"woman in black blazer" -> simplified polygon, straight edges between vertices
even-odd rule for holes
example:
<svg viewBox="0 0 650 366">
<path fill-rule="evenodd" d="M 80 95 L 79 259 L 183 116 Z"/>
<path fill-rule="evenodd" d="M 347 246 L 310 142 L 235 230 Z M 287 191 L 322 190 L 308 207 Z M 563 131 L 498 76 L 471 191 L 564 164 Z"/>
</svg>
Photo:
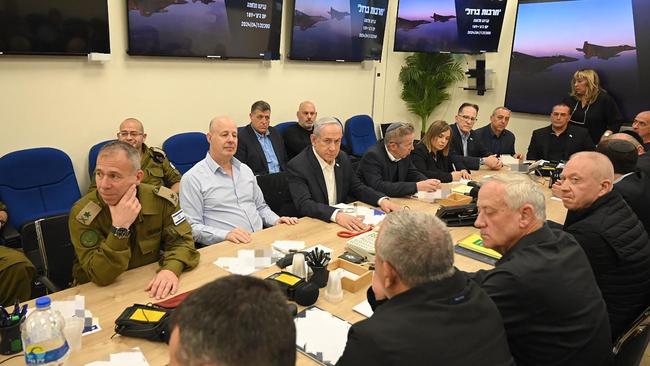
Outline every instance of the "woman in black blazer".
<svg viewBox="0 0 650 366">
<path fill-rule="evenodd" d="M 416 146 L 412 153 L 412 160 L 416 168 L 422 173 L 429 178 L 439 179 L 443 183 L 465 179 L 471 179 L 470 172 L 466 170 L 456 171 L 455 164 L 449 156 L 449 149 L 451 138 L 451 129 L 447 122 L 438 119 L 431 124 L 423 138 Z"/>
</svg>

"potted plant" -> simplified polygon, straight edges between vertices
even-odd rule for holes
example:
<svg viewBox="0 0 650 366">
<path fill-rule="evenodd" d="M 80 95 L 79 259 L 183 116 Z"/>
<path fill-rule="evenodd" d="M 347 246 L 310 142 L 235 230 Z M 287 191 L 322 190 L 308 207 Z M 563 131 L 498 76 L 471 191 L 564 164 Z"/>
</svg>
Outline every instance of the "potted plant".
<svg viewBox="0 0 650 366">
<path fill-rule="evenodd" d="M 403 86 L 401 97 L 406 103 L 409 111 L 421 118 L 421 136 L 426 132 L 428 118 L 435 108 L 450 97 L 447 88 L 454 83 L 464 79 L 464 71 L 460 63 L 451 54 L 433 53 L 414 53 L 406 58 L 406 64 L 401 68 L 399 79 Z"/>
</svg>

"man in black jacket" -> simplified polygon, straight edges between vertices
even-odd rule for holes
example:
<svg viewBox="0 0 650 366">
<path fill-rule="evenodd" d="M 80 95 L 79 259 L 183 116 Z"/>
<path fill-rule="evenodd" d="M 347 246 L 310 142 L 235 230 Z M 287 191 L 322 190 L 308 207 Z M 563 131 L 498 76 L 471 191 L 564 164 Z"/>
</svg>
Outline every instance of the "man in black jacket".
<svg viewBox="0 0 650 366">
<path fill-rule="evenodd" d="M 313 132 L 313 125 L 317 118 L 317 113 L 315 105 L 309 101 L 305 101 L 300 104 L 297 113 L 297 123 L 286 128 L 283 134 L 288 160 L 291 159 L 297 155 L 305 148 L 312 145 L 310 137 Z"/>
<path fill-rule="evenodd" d="M 583 128 L 569 124 L 571 113 L 570 107 L 565 104 L 561 103 L 554 106 L 551 115 L 551 125 L 534 131 L 531 138 L 526 159 L 531 160 L 566 161 L 575 153 L 581 151 L 593 151 L 595 147 L 587 130 Z"/>
<path fill-rule="evenodd" d="M 502 155 L 511 155 L 518 159 L 523 159 L 523 154 L 515 152 L 515 136 L 511 131 L 507 129 L 511 115 L 511 111 L 505 107 L 501 106 L 496 108 L 495 108 L 490 118 L 490 124 L 487 125 L 476 130 L 479 141 L 491 154 Z"/>
<path fill-rule="evenodd" d="M 632 209 L 643 224 L 647 233 L 650 233 L 650 177 L 647 173 L 637 169 L 637 161 L 638 157 L 637 150 L 634 145 L 626 141 L 617 139 L 608 139 L 600 142 L 597 148 L 597 151 L 607 156 L 613 165 L 614 173 L 613 190 L 621 194 L 623 198 Z"/>
<path fill-rule="evenodd" d="M 634 320 L 650 304 L 650 243 L 644 227 L 632 210 L 625 202 L 618 192 L 612 192 L 612 182 L 614 178 L 613 166 L 605 155 L 595 152 L 580 152 L 571 158 L 561 174 L 562 201 L 568 211 L 564 226 L 566 232 L 572 234 L 586 253 L 607 306 L 613 341 L 623 334 Z"/>
<path fill-rule="evenodd" d="M 287 169 L 289 173 L 289 187 L 294 204 L 301 216 L 307 216 L 326 221 L 335 222 L 348 230 L 358 231 L 363 230 L 367 227 L 360 218 L 348 214 L 332 206 L 343 203 L 359 200 L 370 205 L 378 205 L 386 212 L 401 209 L 401 206 L 392 202 L 385 196 L 362 183 L 353 171 L 348 156 L 340 150 L 342 135 L 342 126 L 337 119 L 329 117 L 318 119 L 314 125 L 314 132 L 311 137 L 312 147 L 304 150 L 288 163 Z"/>
<path fill-rule="evenodd" d="M 458 156 L 457 161 L 464 166 L 456 167 L 457 170 L 467 169 L 474 170 L 479 170 L 481 165 L 485 165 L 492 169 L 500 169 L 503 165 L 496 156 L 491 154 L 481 142 L 476 132 L 472 129 L 476 121 L 479 108 L 478 105 L 470 103 L 462 103 L 455 118 L 456 123 L 451 126 L 452 135 L 451 139 L 450 152 L 451 156 Z"/>
<path fill-rule="evenodd" d="M 270 125 L 270 117 L 271 109 L 269 104 L 264 101 L 257 101 L 251 106 L 250 120 L 250 124 L 246 126 L 238 128 L 238 145 L 235 158 L 249 166 L 255 175 L 261 175 L 280 172 L 286 169 L 287 156 L 283 139 L 279 132 L 275 128 Z"/>
<path fill-rule="evenodd" d="M 357 170 L 357 174 L 362 182 L 370 187 L 391 197 L 400 197 L 414 194 L 419 191 L 432 192 L 440 188 L 440 181 L 436 179 L 429 179 L 416 169 L 411 159 L 410 154 L 413 149 L 414 129 L 411 124 L 399 123 L 393 123 L 387 128 L 384 139 L 380 140 L 366 151 L 361 159 Z"/>
<path fill-rule="evenodd" d="M 580 365 L 607 365 L 611 356 L 611 340 L 606 308 L 585 253 L 571 236 L 560 230 L 552 230 L 545 222 L 545 196 L 539 185 L 524 175 L 508 173 L 491 177 L 480 189 L 478 199 L 479 215 L 475 223 L 486 246 L 504 254 L 492 270 L 483 270 L 473 274 L 474 278 L 493 300 L 499 309 L 504 322 L 511 352 L 518 366 L 537 365 L 573 366 Z"/>
<path fill-rule="evenodd" d="M 336 365 L 430 365 L 463 366 L 487 365 L 496 366 L 513 365 L 499 311 L 483 290 L 463 273 L 453 267 L 453 243 L 446 227 L 438 218 L 431 214 L 406 210 L 389 214 L 384 220 L 376 241 L 376 263 L 372 287 L 375 297 L 389 299 L 377 308 L 369 319 L 354 324 L 349 330 L 346 349 Z"/>
</svg>

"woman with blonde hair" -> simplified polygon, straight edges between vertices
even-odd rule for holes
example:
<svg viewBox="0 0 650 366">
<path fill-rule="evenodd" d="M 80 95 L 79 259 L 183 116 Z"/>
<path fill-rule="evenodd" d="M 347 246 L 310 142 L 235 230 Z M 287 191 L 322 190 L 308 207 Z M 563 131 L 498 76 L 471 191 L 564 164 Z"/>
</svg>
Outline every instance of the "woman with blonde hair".
<svg viewBox="0 0 650 366">
<path fill-rule="evenodd" d="M 622 123 L 622 117 L 616 103 L 613 99 L 605 90 L 600 87 L 600 79 L 595 70 L 589 69 L 582 69 L 575 72 L 572 79 L 570 96 L 564 99 L 564 102 L 571 107 L 572 111 L 571 118 L 571 122 L 587 129 L 594 143 L 598 144 L 603 135 L 608 136 L 613 133 L 618 132 Z"/>
<path fill-rule="evenodd" d="M 464 179 L 471 179 L 470 173 L 459 160 L 449 156 L 449 148 L 452 136 L 450 127 L 448 123 L 441 120 L 437 120 L 430 125 L 426 133 L 422 139 L 416 146 L 411 155 L 415 167 L 422 173 L 429 178 L 437 179 L 444 183 Z M 456 172 L 456 168 L 462 169 Z"/>
</svg>

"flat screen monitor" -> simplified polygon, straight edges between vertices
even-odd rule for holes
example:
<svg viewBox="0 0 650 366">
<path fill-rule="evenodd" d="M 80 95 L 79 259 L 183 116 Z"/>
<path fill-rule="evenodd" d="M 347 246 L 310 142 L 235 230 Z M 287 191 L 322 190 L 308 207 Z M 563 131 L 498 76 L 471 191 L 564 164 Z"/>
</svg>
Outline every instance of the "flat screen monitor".
<svg viewBox="0 0 650 366">
<path fill-rule="evenodd" d="M 352 61 L 377 60 L 381 59 L 387 11 L 388 0 L 295 0 L 293 19 L 291 46 L 289 57 L 295 60 L 328 61 Z"/>
<path fill-rule="evenodd" d="M 50 55 L 86 55 L 91 52 L 110 53 L 108 15 L 107 0 L 0 0 L 0 54 L 20 54 L 27 55 L 31 54 Z"/>
<path fill-rule="evenodd" d="M 279 51 L 282 9 L 282 0 L 128 0 L 128 54 L 142 56 L 158 56 L 232 58 L 279 59 Z"/>
<path fill-rule="evenodd" d="M 518 11 L 508 80 L 505 105 L 514 111 L 537 114 L 550 114 L 553 105 L 569 95 L 571 88 L 570 83 L 574 72 L 580 69 L 595 69 L 599 75 L 602 87 L 613 97 L 626 120 L 630 122 L 639 111 L 650 110 L 650 95 L 647 90 L 650 83 L 650 23 L 647 18 L 650 13 L 650 0 L 619 0 L 543 1 L 519 0 Z"/>
<path fill-rule="evenodd" d="M 507 0 L 399 0 L 394 47 L 394 51 L 411 52 L 435 52 L 468 53 L 497 52 Z"/>
</svg>

